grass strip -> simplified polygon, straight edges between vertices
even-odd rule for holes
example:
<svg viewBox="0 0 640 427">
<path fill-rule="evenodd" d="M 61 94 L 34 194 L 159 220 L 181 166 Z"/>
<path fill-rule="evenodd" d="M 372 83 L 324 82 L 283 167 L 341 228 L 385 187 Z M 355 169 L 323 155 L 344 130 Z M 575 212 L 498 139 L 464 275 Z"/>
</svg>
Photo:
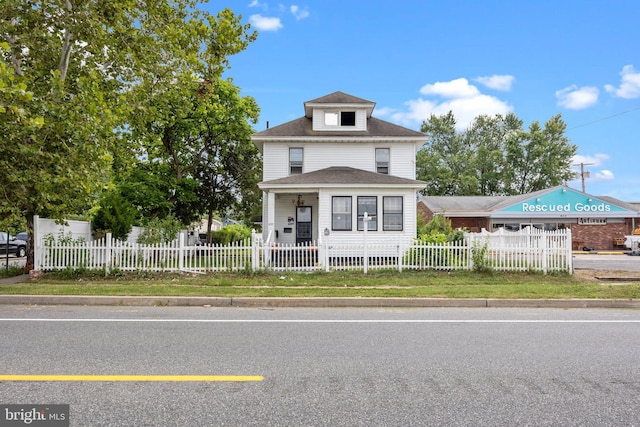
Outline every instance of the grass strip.
<svg viewBox="0 0 640 427">
<path fill-rule="evenodd" d="M 480 273 L 461 271 L 448 272 L 436 271 L 406 271 L 374 270 L 365 275 L 361 272 L 297 273 L 222 273 L 203 275 L 192 275 L 169 273 L 118 273 L 107 276 L 96 273 L 78 272 L 48 273 L 42 278 L 23 283 L 0 285 L 0 294 L 47 295 L 128 296 L 200 296 L 223 297 L 383 297 L 478 298 L 565 299 L 576 298 L 627 299 L 640 299 L 640 280 L 628 284 L 608 283 L 604 284 L 585 282 L 569 274 L 509 273 L 492 272 Z"/>
</svg>

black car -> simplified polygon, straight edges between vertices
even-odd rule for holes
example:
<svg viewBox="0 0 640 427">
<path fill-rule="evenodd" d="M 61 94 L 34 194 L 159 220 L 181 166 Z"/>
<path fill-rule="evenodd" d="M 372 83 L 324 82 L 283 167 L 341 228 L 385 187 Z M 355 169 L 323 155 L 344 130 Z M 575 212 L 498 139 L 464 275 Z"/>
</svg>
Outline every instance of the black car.
<svg viewBox="0 0 640 427">
<path fill-rule="evenodd" d="M 7 254 L 7 242 L 8 244 L 8 254 L 14 254 L 18 257 L 22 257 L 26 256 L 27 242 L 23 240 L 18 239 L 15 237 L 9 235 L 5 232 L 0 232 L 0 254 L 5 255 Z M 7 236 L 9 237 L 8 242 L 7 241 Z"/>
</svg>

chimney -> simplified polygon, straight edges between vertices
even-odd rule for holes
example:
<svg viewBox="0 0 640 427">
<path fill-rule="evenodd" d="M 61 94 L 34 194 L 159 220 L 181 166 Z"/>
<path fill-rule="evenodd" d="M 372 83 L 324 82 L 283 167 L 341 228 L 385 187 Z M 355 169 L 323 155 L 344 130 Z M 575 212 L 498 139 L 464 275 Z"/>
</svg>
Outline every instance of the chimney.
<svg viewBox="0 0 640 427">
<path fill-rule="evenodd" d="M 266 129 L 269 129 L 269 121 L 266 121 Z"/>
</svg>

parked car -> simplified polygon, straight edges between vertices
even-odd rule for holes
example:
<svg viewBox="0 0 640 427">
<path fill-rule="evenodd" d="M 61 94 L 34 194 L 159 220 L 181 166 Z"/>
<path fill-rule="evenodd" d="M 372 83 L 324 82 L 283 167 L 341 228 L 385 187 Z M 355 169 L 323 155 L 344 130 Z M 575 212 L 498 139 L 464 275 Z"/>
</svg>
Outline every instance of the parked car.
<svg viewBox="0 0 640 427">
<path fill-rule="evenodd" d="M 0 254 L 5 255 L 7 254 L 7 242 L 8 244 L 8 253 L 16 255 L 18 257 L 22 257 L 26 256 L 27 244 L 26 240 L 21 240 L 13 236 L 9 235 L 5 232 L 0 232 Z"/>
</svg>

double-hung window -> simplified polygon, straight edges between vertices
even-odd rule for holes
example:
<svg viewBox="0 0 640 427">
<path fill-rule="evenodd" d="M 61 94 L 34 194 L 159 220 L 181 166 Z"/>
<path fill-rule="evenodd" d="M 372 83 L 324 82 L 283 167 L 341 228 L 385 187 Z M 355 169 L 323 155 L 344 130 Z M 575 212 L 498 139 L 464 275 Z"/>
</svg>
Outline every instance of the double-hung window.
<svg viewBox="0 0 640 427">
<path fill-rule="evenodd" d="M 376 162 L 376 172 L 383 174 L 389 174 L 390 151 L 389 148 L 376 148 L 375 152 Z"/>
<path fill-rule="evenodd" d="M 345 231 L 352 231 L 352 196 L 332 196 L 332 230 Z"/>
<path fill-rule="evenodd" d="M 358 220 L 358 231 L 364 231 L 364 220 L 363 220 L 365 212 L 366 212 L 369 219 L 367 229 L 369 231 L 377 231 L 377 196 L 360 196 L 357 198 Z"/>
<path fill-rule="evenodd" d="M 290 175 L 298 174 L 302 174 L 303 170 L 303 148 L 298 147 L 292 148 L 289 148 L 289 159 Z"/>
<path fill-rule="evenodd" d="M 403 231 L 403 198 L 400 196 L 385 196 L 383 199 L 383 230 L 388 231 Z"/>
</svg>

